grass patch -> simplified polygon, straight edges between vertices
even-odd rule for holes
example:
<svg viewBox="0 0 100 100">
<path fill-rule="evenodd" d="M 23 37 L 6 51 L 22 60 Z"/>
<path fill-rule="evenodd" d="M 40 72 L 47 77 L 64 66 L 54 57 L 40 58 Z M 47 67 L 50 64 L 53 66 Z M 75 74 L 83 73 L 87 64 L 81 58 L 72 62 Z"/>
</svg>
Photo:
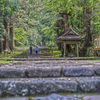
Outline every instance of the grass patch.
<svg viewBox="0 0 100 100">
<path fill-rule="evenodd" d="M 12 61 L 0 60 L 0 64 L 6 64 L 12 62 L 14 61 Z"/>
<path fill-rule="evenodd" d="M 3 59 L 17 58 L 25 58 L 23 57 L 27 56 L 28 52 L 29 54 L 28 50 L 29 51 L 27 47 L 16 47 L 12 50 L 14 51 L 7 50 L 9 51 L 4 51 L 1 53 L 0 54 L 0 58 Z"/>
</svg>

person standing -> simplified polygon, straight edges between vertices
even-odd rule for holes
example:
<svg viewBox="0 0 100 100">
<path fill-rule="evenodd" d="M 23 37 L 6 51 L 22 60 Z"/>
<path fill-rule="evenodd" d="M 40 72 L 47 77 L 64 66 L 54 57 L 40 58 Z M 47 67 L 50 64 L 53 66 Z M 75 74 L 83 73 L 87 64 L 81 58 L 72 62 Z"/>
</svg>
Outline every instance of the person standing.
<svg viewBox="0 0 100 100">
<path fill-rule="evenodd" d="M 36 54 L 38 54 L 38 46 L 39 48 L 38 44 L 35 49 Z"/>
<path fill-rule="evenodd" d="M 32 46 L 30 46 L 30 55 L 32 55 Z"/>
<path fill-rule="evenodd" d="M 64 47 L 62 50 L 62 56 L 61 57 L 65 56 L 64 55 Z"/>
</svg>

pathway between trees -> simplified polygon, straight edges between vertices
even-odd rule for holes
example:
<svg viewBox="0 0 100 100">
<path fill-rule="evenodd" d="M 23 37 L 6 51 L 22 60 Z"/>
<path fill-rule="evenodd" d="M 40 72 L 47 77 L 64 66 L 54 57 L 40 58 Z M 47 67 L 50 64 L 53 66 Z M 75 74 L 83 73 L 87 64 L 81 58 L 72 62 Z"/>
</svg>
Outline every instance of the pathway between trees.
<svg viewBox="0 0 100 100">
<path fill-rule="evenodd" d="M 30 56 L 29 51 L 27 57 L 25 58 L 51 58 L 53 55 L 54 57 L 53 53 L 53 49 L 47 48 L 39 48 L 38 53 L 37 55 L 35 52 L 35 48 L 32 49 L 32 54 Z"/>
</svg>

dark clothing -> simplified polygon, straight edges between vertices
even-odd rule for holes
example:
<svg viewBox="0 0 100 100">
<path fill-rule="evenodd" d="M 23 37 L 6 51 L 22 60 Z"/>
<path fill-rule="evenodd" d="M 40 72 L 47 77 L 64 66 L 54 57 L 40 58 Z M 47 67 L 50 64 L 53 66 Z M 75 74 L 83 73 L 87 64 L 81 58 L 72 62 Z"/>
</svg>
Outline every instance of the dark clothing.
<svg viewBox="0 0 100 100">
<path fill-rule="evenodd" d="M 30 47 L 30 56 L 32 53 L 32 47 Z"/>
<path fill-rule="evenodd" d="M 64 47 L 62 50 L 62 58 L 64 54 Z"/>
<path fill-rule="evenodd" d="M 36 51 L 36 54 L 38 54 L 38 51 Z"/>
<path fill-rule="evenodd" d="M 38 47 L 35 48 L 36 54 L 38 54 Z"/>
</svg>

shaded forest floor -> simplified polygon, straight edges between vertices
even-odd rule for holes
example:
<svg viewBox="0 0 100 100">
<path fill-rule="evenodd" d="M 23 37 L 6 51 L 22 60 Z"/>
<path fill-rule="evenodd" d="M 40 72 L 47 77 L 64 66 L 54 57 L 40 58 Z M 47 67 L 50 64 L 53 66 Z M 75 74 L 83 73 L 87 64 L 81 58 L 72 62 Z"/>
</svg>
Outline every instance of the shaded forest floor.
<svg viewBox="0 0 100 100">
<path fill-rule="evenodd" d="M 29 47 L 18 47 L 14 48 L 15 49 L 11 52 L 12 51 L 4 51 L 0 54 L 0 58 L 10 58 L 8 59 L 13 58 L 57 58 L 61 56 L 61 51 L 56 48 L 51 48 L 53 49 L 47 48 L 39 48 L 38 54 L 35 53 L 35 48 L 32 49 L 32 54 L 30 55 Z"/>
</svg>

